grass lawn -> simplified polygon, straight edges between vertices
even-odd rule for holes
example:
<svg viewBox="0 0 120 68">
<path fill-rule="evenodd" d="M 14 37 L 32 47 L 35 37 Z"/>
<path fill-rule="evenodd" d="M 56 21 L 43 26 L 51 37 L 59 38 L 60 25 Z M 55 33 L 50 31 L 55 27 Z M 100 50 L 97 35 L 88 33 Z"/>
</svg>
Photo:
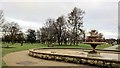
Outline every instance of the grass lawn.
<svg viewBox="0 0 120 68">
<path fill-rule="evenodd" d="M 40 44 L 36 43 L 32 44 L 27 43 L 22 46 L 18 43 L 13 44 L 15 45 L 4 43 L 6 44 L 2 44 L 2 46 L 4 46 L 8 45 L 12 48 L 2 48 L 2 57 L 9 53 L 19 51 L 26 50 L 30 49 L 35 48 L 47 47 L 47 45 L 43 44 L 38 43 Z M 3 61 L 2 66 L 6 66 L 6 65 Z"/>
<path fill-rule="evenodd" d="M 6 55 L 7 53 L 19 51 L 26 50 L 30 49 L 35 48 L 47 47 L 47 45 L 43 44 L 38 43 L 40 44 L 36 43 L 32 44 L 26 43 L 22 46 L 18 43 L 13 44 L 15 45 L 9 44 L 5 44 L 7 43 L 1 45 L 4 45 L 2 46 L 9 45 L 11 47 L 9 48 L 2 48 L 2 56 Z"/>
<path fill-rule="evenodd" d="M 81 45 L 76 46 L 78 45 L 70 45 L 72 46 L 68 45 L 58 46 L 58 45 L 53 47 L 58 48 L 87 48 L 92 49 L 90 45 L 84 44 L 79 44 Z M 97 49 L 101 49 L 112 46 L 113 45 L 107 44 L 102 44 L 104 45 L 99 45 L 95 48 Z"/>
<path fill-rule="evenodd" d="M 120 43 L 117 49 L 116 47 L 116 49 L 120 50 Z"/>
<path fill-rule="evenodd" d="M 35 43 L 34 44 L 26 43 L 22 46 L 20 45 L 22 44 L 16 43 L 14 45 L 6 43 L 1 45 L 4 46 L 8 45 L 12 48 L 2 48 L 2 57 L 9 53 L 19 51 L 26 50 L 34 48 L 42 48 L 47 47 L 47 44 Z M 56 45 L 52 48 L 56 47 L 54 48 L 92 48 L 88 45 L 84 44 L 81 44 L 77 46 L 75 45 L 70 45 L 72 46 L 68 45 L 66 45 L 60 46 Z M 102 49 L 113 45 L 106 44 L 104 45 L 97 46 L 97 49 Z M 7 65 L 3 62 L 2 65 L 5 66 Z"/>
<path fill-rule="evenodd" d="M 104 45 L 100 45 L 95 48 L 97 49 L 101 49 L 106 48 L 112 46 L 111 44 L 102 44 Z"/>
</svg>

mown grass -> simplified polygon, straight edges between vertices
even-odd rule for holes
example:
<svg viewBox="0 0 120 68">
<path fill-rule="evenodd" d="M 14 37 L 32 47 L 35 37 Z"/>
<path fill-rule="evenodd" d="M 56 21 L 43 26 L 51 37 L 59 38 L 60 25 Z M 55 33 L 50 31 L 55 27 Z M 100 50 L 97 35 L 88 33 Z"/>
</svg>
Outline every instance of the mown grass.
<svg viewBox="0 0 120 68">
<path fill-rule="evenodd" d="M 16 43 L 13 45 L 9 43 L 8 45 L 8 43 L 4 43 L 4 44 L 1 45 L 4 46 L 9 46 L 9 48 L 2 48 L 2 57 L 9 53 L 14 52 L 25 50 L 36 48 L 44 48 L 48 47 L 47 44 L 36 43 L 30 44 L 32 43 L 24 43 L 22 47 L 20 43 Z M 62 46 L 54 45 L 52 48 L 56 47 L 54 48 L 91 48 L 91 46 L 86 44 L 79 44 L 78 46 L 76 45 L 64 45 Z M 102 49 L 113 45 L 105 44 L 105 45 L 101 45 L 97 46 L 97 49 Z M 3 60 L 2 66 L 6 66 L 5 62 Z"/>
<path fill-rule="evenodd" d="M 104 44 L 97 46 L 96 49 L 102 49 L 112 46 L 112 44 Z"/>
<path fill-rule="evenodd" d="M 92 49 L 90 45 L 86 44 L 80 44 L 78 45 L 66 45 L 59 46 L 57 45 L 53 47 L 60 48 L 87 48 Z M 99 45 L 95 48 L 97 49 L 101 49 L 112 46 L 111 44 L 102 44 L 104 45 Z"/>
<path fill-rule="evenodd" d="M 116 49 L 120 50 L 120 43 L 117 49 L 116 47 Z"/>
<path fill-rule="evenodd" d="M 14 44 L 14 45 L 6 43 L 1 45 L 4 46 L 9 45 L 9 48 L 2 48 L 2 56 L 3 56 L 8 53 L 13 52 L 19 51 L 26 50 L 34 48 L 41 48 L 48 47 L 47 44 L 36 43 L 30 44 L 32 43 L 25 43 L 22 47 L 21 44 L 17 43 Z M 55 47 L 56 48 L 91 48 L 91 46 L 86 44 L 79 44 L 78 46 L 76 45 L 61 45 L 63 46 L 54 45 L 53 48 Z M 103 44 L 105 45 L 100 45 L 95 48 L 98 49 L 102 49 L 113 45 L 107 44 Z"/>
<path fill-rule="evenodd" d="M 9 48 L 2 48 L 2 56 L 3 56 L 8 53 L 13 52 L 19 51 L 26 50 L 30 49 L 35 48 L 47 47 L 47 45 L 46 44 L 42 44 L 38 43 L 40 44 L 36 43 L 32 44 L 28 43 L 25 43 L 22 47 L 21 44 L 17 43 L 14 44 L 14 45 L 6 43 L 4 44 L 3 45 L 3 46 L 8 45 L 9 45 Z"/>
<path fill-rule="evenodd" d="M 22 47 L 21 44 L 17 43 L 14 44 L 14 45 L 6 43 L 1 45 L 4 46 L 9 45 L 9 48 L 2 48 L 2 57 L 9 53 L 14 52 L 25 50 L 32 49 L 32 48 L 36 48 L 47 47 L 47 45 L 43 44 L 38 43 L 40 44 L 36 43 L 32 44 L 28 43 L 25 43 Z M 6 66 L 5 62 L 3 60 L 2 62 L 2 66 Z"/>
</svg>

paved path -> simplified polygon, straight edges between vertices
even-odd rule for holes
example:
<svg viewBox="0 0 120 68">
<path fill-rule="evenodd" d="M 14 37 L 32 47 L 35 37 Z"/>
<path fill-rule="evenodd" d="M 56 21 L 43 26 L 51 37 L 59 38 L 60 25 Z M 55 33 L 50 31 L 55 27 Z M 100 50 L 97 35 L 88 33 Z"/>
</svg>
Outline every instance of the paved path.
<svg viewBox="0 0 120 68">
<path fill-rule="evenodd" d="M 28 51 L 18 51 L 20 52 L 16 52 L 10 53 L 4 56 L 3 59 L 5 62 L 7 66 L 77 66 L 85 68 L 99 68 L 97 67 L 90 66 L 79 64 L 74 64 L 70 63 L 60 62 L 54 61 L 46 60 L 35 58 L 28 56 Z"/>
<path fill-rule="evenodd" d="M 109 47 L 103 49 L 110 50 L 118 50 L 116 48 L 120 45 L 115 45 L 110 47 Z"/>
</svg>

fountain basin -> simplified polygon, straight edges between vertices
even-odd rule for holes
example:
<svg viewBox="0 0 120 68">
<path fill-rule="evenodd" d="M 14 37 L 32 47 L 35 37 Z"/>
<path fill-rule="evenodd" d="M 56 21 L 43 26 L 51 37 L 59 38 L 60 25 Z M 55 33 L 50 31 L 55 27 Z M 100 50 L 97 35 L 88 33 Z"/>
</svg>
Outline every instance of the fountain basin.
<svg viewBox="0 0 120 68">
<path fill-rule="evenodd" d="M 98 65 L 103 66 L 114 67 L 119 68 L 120 67 L 119 62 L 120 64 L 120 61 L 115 59 L 112 59 L 113 57 L 112 58 L 108 57 L 110 58 L 106 57 L 110 54 L 108 53 L 105 54 L 105 53 L 100 54 L 103 56 L 101 57 L 91 57 L 87 56 L 87 52 L 83 52 L 85 51 L 81 49 L 68 49 L 70 48 L 64 49 L 52 49 L 54 48 L 50 49 L 48 48 L 42 49 L 43 48 L 39 49 L 33 49 L 29 50 L 29 54 L 28 52 L 29 56 L 30 56 L 42 59 L 48 60 L 63 61 L 68 62 L 72 63 L 70 62 L 79 64 L 83 63 L 82 64 L 86 63 L 84 64 L 88 63 L 87 64 L 97 65 L 100 66 Z M 116 55 L 115 53 L 113 56 Z"/>
</svg>

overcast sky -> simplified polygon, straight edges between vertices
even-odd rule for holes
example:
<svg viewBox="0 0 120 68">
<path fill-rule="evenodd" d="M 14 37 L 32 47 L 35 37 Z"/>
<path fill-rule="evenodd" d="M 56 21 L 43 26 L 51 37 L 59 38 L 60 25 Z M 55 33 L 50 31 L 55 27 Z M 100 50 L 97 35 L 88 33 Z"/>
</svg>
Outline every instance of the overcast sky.
<svg viewBox="0 0 120 68">
<path fill-rule="evenodd" d="M 4 12 L 5 19 L 8 21 L 13 21 L 18 23 L 23 30 L 24 31 L 25 31 L 30 28 L 37 29 L 43 26 L 46 20 L 46 19 L 51 18 L 56 19 L 57 17 L 62 15 L 67 16 L 67 14 L 71 12 L 71 10 L 75 7 L 82 8 L 80 9 L 85 10 L 85 13 L 83 21 L 84 28 L 87 32 L 88 31 L 92 29 L 96 29 L 100 32 L 103 33 L 106 38 L 117 38 L 118 32 L 118 0 L 82 0 L 84 1 L 80 0 L 60 0 L 62 1 L 57 0 L 53 0 L 49 1 L 45 0 L 40 0 L 37 2 L 38 0 L 34 1 L 36 0 L 28 0 L 32 2 L 26 2 L 23 0 L 20 1 L 22 2 L 16 2 L 13 0 L 12 1 L 4 0 L 4 1 L 0 3 L 0 8 L 5 11 Z M 13 1 L 15 2 L 12 2 Z"/>
</svg>

